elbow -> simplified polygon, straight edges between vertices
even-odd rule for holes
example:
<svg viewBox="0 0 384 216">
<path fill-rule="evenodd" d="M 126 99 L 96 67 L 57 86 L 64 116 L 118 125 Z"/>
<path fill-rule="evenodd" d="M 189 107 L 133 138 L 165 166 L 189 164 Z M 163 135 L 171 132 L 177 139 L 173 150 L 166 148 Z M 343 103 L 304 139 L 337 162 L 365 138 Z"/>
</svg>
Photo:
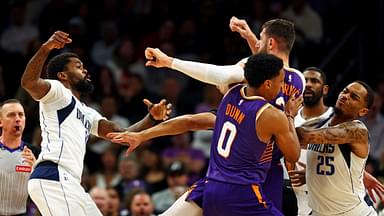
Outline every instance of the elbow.
<svg viewBox="0 0 384 216">
<path fill-rule="evenodd" d="M 21 83 L 20 83 L 22 88 L 26 90 L 33 89 L 33 83 L 25 78 L 23 78 L 21 79 Z"/>
</svg>

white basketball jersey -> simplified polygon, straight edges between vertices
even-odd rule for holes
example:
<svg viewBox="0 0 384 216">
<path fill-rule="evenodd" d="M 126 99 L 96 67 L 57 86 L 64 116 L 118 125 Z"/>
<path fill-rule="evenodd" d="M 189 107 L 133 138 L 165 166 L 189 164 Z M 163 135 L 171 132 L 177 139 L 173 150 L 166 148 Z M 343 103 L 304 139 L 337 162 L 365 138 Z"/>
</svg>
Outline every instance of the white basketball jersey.
<svg viewBox="0 0 384 216">
<path fill-rule="evenodd" d="M 61 82 L 54 80 L 48 80 L 51 85 L 49 92 L 41 99 L 39 104 L 40 112 L 40 123 L 42 134 L 41 152 L 36 164 L 42 161 L 49 160 L 56 163 L 74 177 L 80 181 L 83 168 L 83 162 L 88 138 L 90 134 L 98 135 L 98 121 L 104 118 L 98 112 L 82 103 L 78 99 L 74 97 L 70 90 L 64 87 Z"/>
<path fill-rule="evenodd" d="M 310 214 L 312 210 L 309 208 L 308 203 L 308 190 L 306 184 L 303 185 L 299 187 L 293 187 L 297 199 L 298 211 L 298 215 L 301 216 L 309 215 Z M 317 117 L 312 118 L 308 119 L 304 119 L 303 114 L 302 116 L 303 108 L 300 109 L 294 120 L 295 127 L 299 127 L 303 125 L 304 123 L 308 122 L 312 125 L 310 126 L 314 128 L 323 121 L 325 121 L 330 118 L 330 117 L 333 113 L 333 108 L 329 107 L 324 113 Z M 301 151 L 299 161 L 305 164 L 307 163 L 307 150 L 305 149 L 301 149 Z M 289 177 L 285 166 L 283 166 L 284 172 L 284 179 L 289 179 Z M 296 169 L 300 170 L 305 168 L 301 167 L 297 162 L 296 167 Z"/>
<path fill-rule="evenodd" d="M 367 158 L 361 158 L 355 155 L 348 144 L 337 145 L 333 144 L 309 144 L 307 150 L 307 167 L 306 176 L 309 198 L 309 205 L 313 211 L 313 215 L 367 215 L 373 210 L 364 202 L 365 190 L 363 183 L 363 175 L 365 164 Z M 330 121 L 329 119 L 322 127 L 327 127 Z"/>
</svg>

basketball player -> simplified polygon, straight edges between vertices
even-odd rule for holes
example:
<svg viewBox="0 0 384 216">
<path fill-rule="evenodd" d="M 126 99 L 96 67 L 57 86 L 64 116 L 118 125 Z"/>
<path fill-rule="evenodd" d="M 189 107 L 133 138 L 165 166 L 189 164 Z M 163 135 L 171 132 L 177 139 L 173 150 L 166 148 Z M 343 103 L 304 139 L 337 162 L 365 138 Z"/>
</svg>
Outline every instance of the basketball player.
<svg viewBox="0 0 384 216">
<path fill-rule="evenodd" d="M 320 129 L 309 129 L 302 127 L 297 128 L 300 141 L 303 145 L 307 145 L 307 167 L 306 180 L 308 189 L 309 201 L 309 205 L 312 209 L 312 215 L 377 215 L 373 208 L 368 206 L 364 200 L 365 190 L 363 183 L 363 174 L 369 151 L 368 130 L 362 122 L 356 119 L 366 115 L 373 102 L 374 91 L 365 83 L 360 81 L 355 81 L 347 86 L 339 95 L 336 103 L 334 115 L 324 122 Z"/>
<path fill-rule="evenodd" d="M 333 107 L 327 107 L 324 103 L 324 96 L 327 95 L 329 88 L 326 81 L 326 74 L 321 69 L 314 67 L 309 67 L 304 70 L 303 74 L 306 80 L 306 84 L 303 96 L 303 107 L 299 110 L 298 114 L 295 118 L 295 127 L 301 126 L 305 122 L 310 123 L 312 127 L 315 127 L 322 121 L 329 118 L 333 113 Z M 284 178 L 285 180 L 283 211 L 285 215 L 292 215 L 307 216 L 311 213 L 311 209 L 308 206 L 308 193 L 306 185 L 297 186 L 292 188 L 290 183 L 288 174 L 285 172 Z M 306 162 L 306 149 L 301 149 L 301 152 L 299 161 L 305 164 Z M 297 199 L 297 205 L 294 204 L 295 194 Z M 295 185 L 297 179 L 293 178 L 292 180 Z M 300 168 L 300 163 L 295 166 Z"/>
<path fill-rule="evenodd" d="M 276 19 L 265 22 L 262 28 L 260 38 L 255 45 L 258 53 L 269 53 L 275 55 L 283 60 L 285 75 L 284 85 L 276 98 L 271 103 L 278 108 L 283 110 L 286 103 L 291 95 L 298 96 L 302 94 L 305 85 L 305 81 L 302 73 L 289 67 L 289 54 L 292 48 L 295 38 L 294 24 L 288 21 L 280 19 Z M 145 55 L 148 60 L 145 66 L 166 67 L 177 70 L 191 77 L 207 83 L 216 85 L 221 87 L 234 83 L 244 81 L 244 76 L 243 67 L 247 59 L 243 59 L 234 65 L 226 66 L 220 66 L 195 62 L 182 60 L 170 57 L 165 54 L 158 49 L 146 48 Z M 265 185 L 263 185 L 265 193 L 269 195 L 278 209 L 282 209 L 283 171 L 282 166 L 280 162 L 281 154 L 277 148 L 275 148 L 272 166 Z M 236 23 L 237 26 L 244 23 Z"/>
<path fill-rule="evenodd" d="M 276 141 L 289 160 L 295 161 L 298 156 L 295 150 L 299 151 L 295 146 L 295 134 L 290 130 L 293 126 L 293 119 L 292 115 L 296 115 L 298 104 L 301 104 L 300 99 L 298 99 L 294 106 L 290 107 L 288 112 L 290 117 L 289 125 L 281 111 L 279 111 L 267 102 L 275 97 L 280 91 L 284 78 L 284 72 L 277 73 L 283 66 L 282 61 L 272 55 L 262 54 L 250 57 L 245 66 L 245 75 L 248 81 L 248 86 L 244 85 L 238 85 L 232 88 L 223 99 L 218 111 L 212 144 L 210 166 L 207 176 L 208 180 L 204 189 L 204 201 L 216 203 L 219 201 L 214 201 L 217 197 L 212 197 L 211 190 L 206 191 L 208 184 L 212 182 L 208 187 L 216 187 L 214 181 L 219 182 L 224 181 L 245 186 L 240 187 L 250 193 L 248 198 L 247 194 L 243 194 L 242 198 L 249 199 L 249 209 L 240 208 L 240 211 L 246 211 L 251 210 L 248 214 L 255 214 L 255 212 L 272 212 L 280 214 L 269 199 L 264 196 L 262 190 L 259 186 L 264 182 L 272 157 L 273 146 L 269 141 L 272 135 L 276 137 Z M 204 205 L 204 214 L 211 215 L 233 215 L 237 210 L 235 206 L 231 206 L 228 202 L 228 209 L 217 212 L 211 212 L 212 204 Z M 230 180 L 224 170 L 228 169 L 233 171 L 232 176 L 244 176 Z M 281 124 L 277 125 L 265 126 L 266 122 L 281 121 Z M 254 192 L 261 193 L 260 200 L 256 199 Z M 232 166 L 240 166 L 244 167 L 241 170 Z M 266 98 L 256 97 L 251 97 L 255 94 Z M 254 191 L 251 190 L 251 184 L 258 184 L 253 186 Z M 224 206 L 227 204 L 220 204 L 215 207 Z M 266 87 L 266 83 L 270 83 L 270 87 Z M 296 111 L 292 111 L 292 107 L 296 107 Z M 119 141 L 118 137 L 113 141 Z M 229 160 L 222 159 L 222 157 L 226 158 Z M 256 130 L 256 133 L 250 132 Z M 233 205 L 237 202 L 231 202 Z M 281 130 L 278 134 L 277 130 Z M 255 144 L 255 140 L 259 140 Z M 224 140 L 227 144 L 223 144 Z M 233 143 L 234 147 L 230 147 Z M 283 136 L 285 139 L 281 140 Z"/>
<path fill-rule="evenodd" d="M 105 119 L 97 112 L 79 101 L 80 95 L 91 91 L 93 87 L 90 79 L 90 75 L 77 55 L 70 53 L 64 53 L 56 56 L 49 61 L 47 68 L 49 80 L 40 78 L 41 72 L 45 61 L 51 50 L 62 48 L 71 41 L 67 33 L 57 30 L 40 48 L 27 65 L 21 81 L 22 86 L 35 100 L 39 101 L 40 111 L 40 124 L 42 132 L 42 151 L 38 158 L 37 163 L 28 183 L 28 192 L 40 211 L 44 215 L 101 215 L 95 204 L 80 185 L 80 180 L 83 169 L 83 162 L 87 140 L 90 134 L 104 138 L 108 132 L 123 131 L 118 125 Z M 127 129 L 131 131 L 137 131 L 152 126 L 153 122 L 150 117 L 159 120 L 166 119 L 169 112 L 165 100 L 158 104 L 154 105 L 147 101 L 150 112 L 144 119 Z"/>
<path fill-rule="evenodd" d="M 272 154 L 274 146 L 273 141 L 277 144 L 287 160 L 291 162 L 297 161 L 300 150 L 297 145 L 297 138 L 294 132 L 293 116 L 297 114 L 298 106 L 293 109 L 287 108 L 286 113 L 288 120 L 282 112 L 268 103 L 276 97 L 284 83 L 284 73 L 282 69 L 283 64 L 281 60 L 270 54 L 257 54 L 249 58 L 245 64 L 244 75 L 248 84 L 240 84 L 232 88 L 224 97 L 218 108 L 211 149 L 211 153 L 207 175 L 207 179 L 203 195 L 203 207 L 204 215 L 257 215 L 261 214 L 282 215 L 279 211 L 264 193 L 261 186 L 265 181 L 272 159 Z M 269 124 L 272 122 L 279 122 L 279 124 Z"/>
<path fill-rule="evenodd" d="M 0 106 L 0 127 L 2 131 L 0 138 L 0 163 L 1 167 L 0 172 L 0 215 L 20 215 L 26 213 L 27 199 L 28 195 L 27 186 L 28 180 L 31 173 L 32 167 L 36 159 L 32 152 L 22 140 L 22 136 L 25 125 L 25 117 L 24 108 L 18 100 L 14 99 L 10 99 L 3 102 Z"/>
</svg>

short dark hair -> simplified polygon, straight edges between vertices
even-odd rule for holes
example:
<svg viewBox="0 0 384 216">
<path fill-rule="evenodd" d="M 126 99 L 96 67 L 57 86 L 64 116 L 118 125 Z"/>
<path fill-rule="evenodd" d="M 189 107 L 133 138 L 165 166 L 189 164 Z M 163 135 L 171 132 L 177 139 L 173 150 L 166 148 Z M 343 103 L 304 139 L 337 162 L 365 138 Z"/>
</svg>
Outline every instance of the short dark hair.
<svg viewBox="0 0 384 216">
<path fill-rule="evenodd" d="M 1 103 L 0 104 L 0 111 L 1 109 L 5 104 L 16 103 L 21 104 L 21 102 L 17 99 L 11 98 L 13 99 L 8 99 L 4 101 Z"/>
<path fill-rule="evenodd" d="M 312 67 L 309 67 L 305 68 L 303 72 L 308 71 L 315 71 L 319 73 L 323 81 L 323 84 L 326 85 L 327 83 L 327 78 L 325 73 L 320 68 L 311 66 Z"/>
<path fill-rule="evenodd" d="M 285 52 L 288 53 L 290 52 L 293 46 L 295 39 L 295 34 L 294 23 L 290 21 L 283 19 L 273 19 L 266 22 L 262 25 L 262 29 L 265 29 L 265 32 L 268 36 L 276 38 L 276 39 L 281 41 L 283 43 L 279 43 L 279 49 L 280 49 Z"/>
<path fill-rule="evenodd" d="M 48 79 L 53 79 L 58 80 L 58 78 L 57 73 L 60 72 L 64 71 L 66 68 L 67 63 L 68 63 L 70 58 L 75 57 L 75 58 L 79 58 L 79 56 L 77 54 L 69 52 L 67 52 L 58 55 L 54 57 L 48 62 L 47 69 L 47 75 Z"/>
<path fill-rule="evenodd" d="M 357 81 L 353 81 L 361 85 L 366 89 L 367 93 L 366 98 L 365 96 L 366 108 L 370 109 L 372 106 L 374 101 L 374 97 L 375 93 L 371 86 L 369 85 L 365 82 L 360 80 L 355 80 Z"/>
<path fill-rule="evenodd" d="M 245 64 L 244 71 L 244 75 L 247 81 L 251 87 L 258 87 L 262 84 L 263 84 L 265 80 L 271 79 L 279 75 L 279 73 L 283 67 L 283 61 L 279 58 L 273 55 L 264 53 L 259 53 L 261 54 L 252 55 L 252 56 L 248 58 L 247 62 Z"/>
</svg>

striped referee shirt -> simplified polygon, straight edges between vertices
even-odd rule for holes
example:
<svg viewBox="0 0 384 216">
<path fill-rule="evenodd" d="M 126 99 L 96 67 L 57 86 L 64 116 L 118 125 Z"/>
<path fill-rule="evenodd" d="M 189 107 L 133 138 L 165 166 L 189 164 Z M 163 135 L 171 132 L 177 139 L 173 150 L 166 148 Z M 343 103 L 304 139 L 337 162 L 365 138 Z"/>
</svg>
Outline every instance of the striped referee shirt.
<svg viewBox="0 0 384 216">
<path fill-rule="evenodd" d="M 12 215 L 21 214 L 26 212 L 26 205 L 28 194 L 27 188 L 27 184 L 29 177 L 31 173 L 31 167 L 23 163 L 21 154 L 24 146 L 24 142 L 19 147 L 15 149 L 10 149 L 0 142 L 0 167 L 1 165 L 0 174 L 0 215 Z"/>
</svg>

